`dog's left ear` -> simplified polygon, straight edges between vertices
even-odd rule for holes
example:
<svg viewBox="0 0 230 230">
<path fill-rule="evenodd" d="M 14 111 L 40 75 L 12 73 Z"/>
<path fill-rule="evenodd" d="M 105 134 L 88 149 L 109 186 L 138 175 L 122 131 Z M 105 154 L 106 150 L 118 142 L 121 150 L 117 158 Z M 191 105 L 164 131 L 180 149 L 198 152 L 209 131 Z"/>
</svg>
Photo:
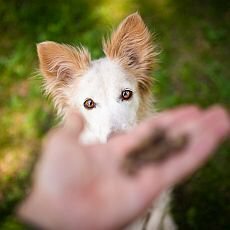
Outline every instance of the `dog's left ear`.
<svg viewBox="0 0 230 230">
<path fill-rule="evenodd" d="M 156 60 L 155 56 L 157 55 L 155 48 L 152 43 L 152 38 L 150 33 L 144 23 L 138 12 L 130 15 L 122 21 L 118 28 L 112 34 L 111 38 L 106 41 L 103 41 L 103 50 L 107 57 L 116 60 L 120 62 L 123 67 L 127 70 L 132 72 L 132 74 L 136 76 L 139 83 L 140 88 L 145 91 L 150 89 L 151 83 L 151 79 L 149 75 L 151 71 Z"/>
</svg>

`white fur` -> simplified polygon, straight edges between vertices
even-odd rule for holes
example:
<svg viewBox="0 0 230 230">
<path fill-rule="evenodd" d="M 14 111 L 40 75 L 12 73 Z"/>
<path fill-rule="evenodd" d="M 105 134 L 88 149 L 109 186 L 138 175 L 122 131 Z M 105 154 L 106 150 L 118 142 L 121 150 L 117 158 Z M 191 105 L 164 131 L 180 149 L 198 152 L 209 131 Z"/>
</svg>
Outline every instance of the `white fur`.
<svg viewBox="0 0 230 230">
<path fill-rule="evenodd" d="M 137 112 L 139 105 L 139 98 L 136 79 L 132 76 L 129 76 L 119 65 L 116 61 L 109 60 L 108 58 L 102 58 L 92 62 L 91 66 L 85 74 L 73 82 L 69 96 L 71 105 L 79 110 L 85 119 L 86 125 L 85 129 L 82 135 L 82 139 L 84 143 L 89 143 L 97 141 L 102 142 L 106 142 L 111 134 L 127 130 L 132 127 L 137 123 Z M 133 96 L 127 101 L 122 101 L 120 96 L 123 89 L 129 89 L 133 92 Z M 84 107 L 84 101 L 88 98 L 93 99 L 96 104 L 96 108 L 89 110 Z"/>
</svg>

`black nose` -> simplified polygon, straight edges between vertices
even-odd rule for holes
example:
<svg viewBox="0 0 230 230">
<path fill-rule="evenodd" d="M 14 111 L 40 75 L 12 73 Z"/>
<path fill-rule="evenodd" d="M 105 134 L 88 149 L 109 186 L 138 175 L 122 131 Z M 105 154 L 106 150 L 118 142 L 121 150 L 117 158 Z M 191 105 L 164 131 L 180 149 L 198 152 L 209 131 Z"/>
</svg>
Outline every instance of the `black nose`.
<svg viewBox="0 0 230 230">
<path fill-rule="evenodd" d="M 118 130 L 114 131 L 110 132 L 110 133 L 107 138 L 107 142 L 108 141 L 112 138 L 120 134 L 124 133 L 125 132 L 121 130 Z"/>
<path fill-rule="evenodd" d="M 111 140 L 110 139 L 118 134 L 118 132 L 113 131 L 111 132 L 110 133 L 107 138 L 107 141 Z"/>
</svg>

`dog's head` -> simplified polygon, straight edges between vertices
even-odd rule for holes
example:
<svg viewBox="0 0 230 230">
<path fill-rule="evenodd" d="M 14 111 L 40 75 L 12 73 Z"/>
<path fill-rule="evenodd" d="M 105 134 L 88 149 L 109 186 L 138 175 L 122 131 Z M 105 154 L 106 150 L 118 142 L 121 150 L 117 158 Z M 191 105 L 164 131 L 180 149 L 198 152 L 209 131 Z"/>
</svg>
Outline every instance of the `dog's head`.
<svg viewBox="0 0 230 230">
<path fill-rule="evenodd" d="M 59 114 L 65 116 L 66 111 L 70 108 L 76 108 L 83 116 L 86 122 L 86 128 L 83 136 L 88 142 L 95 140 L 103 142 L 107 140 L 111 134 L 125 130 L 132 126 L 144 116 L 148 108 L 151 97 L 151 78 L 149 75 L 155 61 L 156 52 L 151 40 L 151 35 L 139 15 L 136 13 L 127 17 L 112 34 L 111 38 L 103 41 L 103 49 L 106 57 L 91 62 L 90 54 L 85 48 L 81 47 L 75 48 L 71 46 L 59 44 L 54 42 L 45 42 L 38 44 L 37 48 L 40 64 L 40 68 L 45 80 L 45 88 L 47 93 L 51 95 Z"/>
</svg>

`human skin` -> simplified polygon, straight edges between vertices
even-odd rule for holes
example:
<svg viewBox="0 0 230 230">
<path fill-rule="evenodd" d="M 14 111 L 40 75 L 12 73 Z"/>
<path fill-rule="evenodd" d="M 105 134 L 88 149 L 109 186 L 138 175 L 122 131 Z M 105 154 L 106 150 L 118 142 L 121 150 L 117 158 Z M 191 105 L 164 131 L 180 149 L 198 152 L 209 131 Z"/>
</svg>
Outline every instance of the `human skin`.
<svg viewBox="0 0 230 230">
<path fill-rule="evenodd" d="M 58 128 L 51 131 L 46 138 L 43 148 L 42 155 L 36 167 L 32 189 L 30 194 L 20 206 L 18 212 L 20 217 L 26 221 L 46 229 L 66 229 L 91 230 L 120 229 L 125 226 L 146 211 L 146 210 L 161 192 L 181 181 L 190 175 L 207 161 L 217 147 L 230 133 L 230 118 L 224 109 L 218 106 L 213 107 L 206 110 L 202 110 L 194 106 L 187 106 L 174 109 L 160 114 L 145 121 L 128 133 L 115 136 L 106 144 L 83 145 L 77 141 L 84 125 L 81 117 L 73 112 L 69 112 L 68 122 Z M 152 134 L 152 130 L 157 127 L 164 127 L 170 135 L 189 135 L 189 143 L 183 151 L 159 163 L 154 163 L 141 168 L 136 174 L 131 176 L 125 173 L 121 166 L 126 155 Z"/>
</svg>

